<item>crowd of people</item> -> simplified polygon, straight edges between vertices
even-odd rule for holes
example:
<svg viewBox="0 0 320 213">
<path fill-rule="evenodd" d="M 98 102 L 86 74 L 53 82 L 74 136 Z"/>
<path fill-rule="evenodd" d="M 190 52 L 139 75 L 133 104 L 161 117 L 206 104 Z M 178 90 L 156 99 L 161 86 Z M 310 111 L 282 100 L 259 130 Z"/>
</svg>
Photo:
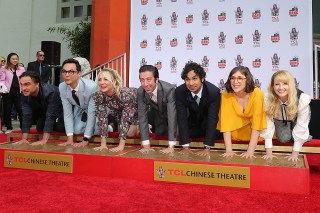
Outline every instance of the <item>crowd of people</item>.
<svg viewBox="0 0 320 213">
<path fill-rule="evenodd" d="M 109 150 L 113 152 L 118 152 L 124 149 L 127 136 L 140 136 L 142 147 L 140 151 L 144 154 L 154 150 L 150 145 L 150 133 L 160 136 L 168 136 L 168 147 L 159 150 L 164 154 L 173 153 L 178 138 L 182 148 L 178 153 L 183 154 L 194 152 L 189 148 L 190 138 L 204 138 L 204 148 L 194 154 L 201 156 L 209 156 L 211 148 L 217 139 L 223 138 L 226 148 L 223 157 L 232 157 L 238 154 L 232 150 L 232 141 L 248 141 L 248 147 L 246 152 L 239 154 L 245 158 L 255 158 L 255 151 L 258 141 L 265 140 L 266 153 L 263 159 L 271 159 L 277 156 L 272 153 L 272 142 L 274 138 L 283 143 L 293 141 L 293 152 L 287 157 L 289 161 L 298 161 L 299 153 L 304 143 L 311 140 L 308 127 L 311 114 L 309 104 L 311 100 L 310 96 L 296 88 L 294 78 L 289 71 L 281 70 L 273 73 L 266 96 L 255 84 L 253 75 L 247 67 L 239 66 L 232 69 L 222 91 L 206 79 L 206 72 L 198 63 L 188 62 L 182 70 L 181 77 L 184 83 L 178 87 L 159 79 L 159 72 L 157 68 L 151 65 L 143 65 L 139 70 L 139 79 L 141 84 L 139 88 L 123 87 L 122 80 L 117 71 L 109 68 L 103 69 L 98 73 L 96 82 L 82 77 L 81 66 L 77 59 L 68 59 L 63 62 L 61 73 L 64 81 L 57 87 L 47 83 L 51 72 L 43 62 L 44 52 L 39 50 L 36 55 L 38 60 L 29 63 L 26 72 L 23 66 L 19 66 L 19 56 L 15 53 L 10 53 L 6 59 L 1 56 L 0 83 L 6 90 L 2 94 L 4 105 L 4 115 L 2 119 L 7 129 L 6 133 L 10 133 L 12 129 L 10 114 L 13 103 L 17 112 L 23 134 L 21 139 L 15 144 L 28 143 L 28 136 L 31 126 L 35 124 L 38 131 L 43 132 L 42 139 L 30 145 L 39 145 L 47 143 L 52 131 L 66 132 L 67 141 L 58 145 L 64 146 L 71 145 L 78 147 L 82 147 L 88 144 L 93 135 L 101 135 L 101 146 L 93 148 L 98 151 L 108 149 L 107 142 L 108 132 L 113 131 L 109 119 L 114 118 L 119 134 L 119 145 Z M 74 141 L 73 134 L 84 134 L 83 141 L 78 143 Z"/>
</svg>

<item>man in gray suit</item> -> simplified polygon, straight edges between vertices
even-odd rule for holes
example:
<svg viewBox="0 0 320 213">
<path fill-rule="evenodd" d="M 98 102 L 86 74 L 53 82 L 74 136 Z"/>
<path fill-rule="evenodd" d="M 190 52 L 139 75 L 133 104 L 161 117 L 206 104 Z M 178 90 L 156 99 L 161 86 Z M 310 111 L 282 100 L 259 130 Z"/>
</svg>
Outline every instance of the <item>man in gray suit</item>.
<svg viewBox="0 0 320 213">
<path fill-rule="evenodd" d="M 177 126 L 176 110 L 175 101 L 175 86 L 159 79 L 159 73 L 157 68 L 151 65 L 143 65 L 139 70 L 139 77 L 141 84 L 137 92 L 138 94 L 138 112 L 140 131 L 140 135 L 143 147 L 140 152 L 145 152 L 154 151 L 150 146 L 150 142 L 149 133 L 154 132 L 158 136 L 168 136 L 169 147 L 160 151 L 166 153 L 173 153 L 176 142 Z"/>
<path fill-rule="evenodd" d="M 62 74 L 64 82 L 60 83 L 59 87 L 60 95 L 62 101 L 64 118 L 65 127 L 66 133 L 68 137 L 66 142 L 60 145 L 72 145 L 76 147 L 82 147 L 88 144 L 90 139 L 94 133 L 96 124 L 95 109 L 95 105 L 92 96 L 97 90 L 97 87 L 95 82 L 91 80 L 85 79 L 81 77 L 81 67 L 78 61 L 74 59 L 68 59 L 63 62 L 62 67 Z M 73 134 L 82 134 L 83 132 L 84 136 L 83 141 L 79 143 L 74 143 Z"/>
</svg>

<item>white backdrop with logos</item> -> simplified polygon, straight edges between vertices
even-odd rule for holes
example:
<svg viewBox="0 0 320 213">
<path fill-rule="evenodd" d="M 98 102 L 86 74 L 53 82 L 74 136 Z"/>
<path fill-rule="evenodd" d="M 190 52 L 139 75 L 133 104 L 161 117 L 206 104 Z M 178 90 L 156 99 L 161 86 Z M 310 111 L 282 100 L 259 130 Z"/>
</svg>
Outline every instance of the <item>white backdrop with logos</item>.
<svg viewBox="0 0 320 213">
<path fill-rule="evenodd" d="M 312 0 L 290 0 L 286 1 L 280 0 L 266 1 L 232 0 L 131 0 L 131 23 L 129 85 L 133 87 L 140 87 L 138 71 L 141 65 L 148 64 L 156 66 L 159 70 L 161 79 L 179 85 L 183 83 L 180 75 L 183 68 L 188 61 L 193 61 L 202 65 L 207 73 L 207 80 L 220 87 L 227 79 L 229 72 L 236 66 L 241 65 L 249 67 L 256 81 L 256 85 L 260 86 L 262 90 L 266 91 L 272 74 L 276 71 L 282 69 L 291 71 L 295 77 L 298 87 L 306 93 L 313 96 L 312 33 Z"/>
</svg>

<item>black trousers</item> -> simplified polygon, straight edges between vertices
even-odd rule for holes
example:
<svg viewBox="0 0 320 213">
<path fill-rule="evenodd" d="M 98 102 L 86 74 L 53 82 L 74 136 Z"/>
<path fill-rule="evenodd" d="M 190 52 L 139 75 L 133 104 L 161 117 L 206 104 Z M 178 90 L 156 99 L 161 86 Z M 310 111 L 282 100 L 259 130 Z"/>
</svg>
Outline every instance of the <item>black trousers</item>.
<svg viewBox="0 0 320 213">
<path fill-rule="evenodd" d="M 5 94 L 3 95 L 4 107 L 4 122 L 7 127 L 7 130 L 12 130 L 11 111 L 13 104 L 15 105 L 16 111 L 17 112 L 20 124 L 20 128 L 21 128 L 22 120 L 22 113 L 21 98 L 21 94 L 15 95 L 13 95 L 9 93 L 10 94 Z"/>
<path fill-rule="evenodd" d="M 37 131 L 42 132 L 43 132 L 44 127 L 46 118 L 44 115 L 40 116 L 35 116 L 37 115 L 34 111 L 33 114 L 34 115 L 32 119 L 33 120 L 33 124 L 36 124 L 36 127 Z M 63 116 L 60 117 L 62 118 L 58 118 L 53 127 L 53 131 L 61 132 L 65 132 L 65 129 Z"/>
</svg>

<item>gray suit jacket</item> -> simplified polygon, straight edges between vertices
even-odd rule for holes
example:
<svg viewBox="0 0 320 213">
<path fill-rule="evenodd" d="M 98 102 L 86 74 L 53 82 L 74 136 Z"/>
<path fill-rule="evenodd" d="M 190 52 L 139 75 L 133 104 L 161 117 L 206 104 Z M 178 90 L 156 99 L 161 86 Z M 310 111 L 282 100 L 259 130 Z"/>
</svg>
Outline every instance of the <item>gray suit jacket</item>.
<svg viewBox="0 0 320 213">
<path fill-rule="evenodd" d="M 87 121 L 86 121 L 84 134 L 91 137 L 94 132 L 96 120 L 95 115 L 95 106 L 94 102 L 92 98 L 93 94 L 97 91 L 97 84 L 93 81 L 88 79 L 80 78 L 79 83 L 78 95 L 80 103 L 80 107 L 81 111 L 87 113 Z M 74 109 L 73 111 L 74 105 L 78 107 L 72 96 L 71 88 L 63 81 L 59 86 L 60 96 L 62 101 L 64 116 L 65 129 L 67 134 L 76 132 L 74 128 L 76 124 L 75 120 L 78 120 L 77 117 L 74 117 Z M 79 118 L 80 123 L 81 122 Z M 80 116 L 82 115 L 77 115 Z"/>
<path fill-rule="evenodd" d="M 168 135 L 168 141 L 175 141 L 177 134 L 177 119 L 176 115 L 175 92 L 175 86 L 164 81 L 158 80 L 157 97 L 157 104 L 151 101 L 149 96 L 141 86 L 137 91 L 138 95 L 137 100 L 138 98 L 138 112 L 140 131 L 140 136 L 142 141 L 149 140 L 148 112 L 149 109 L 153 108 L 155 112 L 154 120 L 155 130 L 155 134 L 160 136 L 161 135 Z"/>
</svg>

